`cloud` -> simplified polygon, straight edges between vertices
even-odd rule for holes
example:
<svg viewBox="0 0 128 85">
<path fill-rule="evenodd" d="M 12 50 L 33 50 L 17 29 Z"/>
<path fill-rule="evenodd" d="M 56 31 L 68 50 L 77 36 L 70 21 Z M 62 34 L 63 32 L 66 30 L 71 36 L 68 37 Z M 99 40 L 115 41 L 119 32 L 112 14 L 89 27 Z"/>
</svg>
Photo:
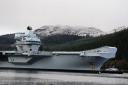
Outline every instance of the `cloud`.
<svg viewBox="0 0 128 85">
<path fill-rule="evenodd" d="M 102 29 L 100 30 L 108 31 L 115 28 L 119 26 L 126 26 L 128 21 L 127 17 L 128 13 L 128 9 L 127 11 L 128 5 L 128 0 L 0 0 L 0 26 L 6 27 L 0 32 L 12 32 L 23 31 L 24 28 L 26 28 L 26 26 L 30 25 L 35 28 L 35 29 L 44 25 L 59 25 L 75 25 L 90 26 L 98 28 Z"/>
</svg>

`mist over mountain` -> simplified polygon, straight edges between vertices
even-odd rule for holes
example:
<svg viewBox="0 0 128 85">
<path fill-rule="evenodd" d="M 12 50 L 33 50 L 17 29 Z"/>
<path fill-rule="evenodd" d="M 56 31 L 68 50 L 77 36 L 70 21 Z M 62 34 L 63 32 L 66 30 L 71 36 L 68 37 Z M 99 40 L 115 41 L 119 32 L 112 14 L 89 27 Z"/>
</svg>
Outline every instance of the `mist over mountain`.
<svg viewBox="0 0 128 85">
<path fill-rule="evenodd" d="M 59 34 L 64 35 L 72 35 L 85 36 L 87 35 L 92 36 L 96 36 L 103 35 L 106 33 L 104 32 L 99 29 L 93 28 L 95 27 L 89 27 L 77 26 L 73 26 L 63 25 L 65 26 L 59 25 L 54 25 L 56 26 L 52 25 L 46 25 L 44 26 L 43 26 L 35 30 L 36 33 L 44 37 L 45 36 L 59 35 L 57 34 L 61 35 Z"/>
</svg>

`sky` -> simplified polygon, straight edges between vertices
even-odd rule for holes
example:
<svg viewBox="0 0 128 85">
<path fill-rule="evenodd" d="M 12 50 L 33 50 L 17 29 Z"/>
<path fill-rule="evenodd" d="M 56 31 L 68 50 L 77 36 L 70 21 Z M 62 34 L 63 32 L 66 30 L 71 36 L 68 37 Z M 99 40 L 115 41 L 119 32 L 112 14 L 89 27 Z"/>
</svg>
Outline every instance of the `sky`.
<svg viewBox="0 0 128 85">
<path fill-rule="evenodd" d="M 64 25 L 77 26 L 94 27 L 102 30 L 106 32 L 119 27 L 124 26 L 128 26 L 128 0 L 0 0 L 0 35 L 8 33 L 12 33 L 16 32 L 25 31 L 28 25 L 33 27 L 33 29 L 36 29 L 44 25 Z"/>
</svg>

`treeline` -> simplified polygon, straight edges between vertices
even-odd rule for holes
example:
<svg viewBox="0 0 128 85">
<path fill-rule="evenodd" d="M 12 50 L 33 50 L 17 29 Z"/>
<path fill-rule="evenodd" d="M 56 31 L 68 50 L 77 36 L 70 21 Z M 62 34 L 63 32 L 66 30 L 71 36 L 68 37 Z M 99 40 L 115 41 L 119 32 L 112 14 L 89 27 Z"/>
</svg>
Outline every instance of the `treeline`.
<svg viewBox="0 0 128 85">
<path fill-rule="evenodd" d="M 6 34 L 8 35 L 4 35 L 0 36 L 0 44 L 13 44 L 15 42 L 14 35 L 15 34 Z"/>
<path fill-rule="evenodd" d="M 85 37 L 75 35 L 71 35 L 61 34 L 56 34 L 58 35 L 53 35 L 42 38 L 42 43 L 44 43 L 46 45 L 61 44 L 73 41 L 84 38 Z"/>
<path fill-rule="evenodd" d="M 0 48 L 1 52 L 3 50 L 15 50 L 15 47 L 14 42 L 15 44 L 14 34 L 6 34 L 8 35 L 4 35 L 0 36 Z"/>
</svg>

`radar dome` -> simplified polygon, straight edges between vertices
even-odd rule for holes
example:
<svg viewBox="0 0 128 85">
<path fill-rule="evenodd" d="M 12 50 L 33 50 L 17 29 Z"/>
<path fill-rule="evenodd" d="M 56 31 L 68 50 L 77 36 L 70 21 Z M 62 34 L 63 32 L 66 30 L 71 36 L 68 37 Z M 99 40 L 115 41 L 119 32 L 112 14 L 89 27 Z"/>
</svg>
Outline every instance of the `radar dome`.
<svg viewBox="0 0 128 85">
<path fill-rule="evenodd" d="M 32 30 L 32 28 L 33 27 L 29 26 L 28 25 L 27 30 Z"/>
</svg>

